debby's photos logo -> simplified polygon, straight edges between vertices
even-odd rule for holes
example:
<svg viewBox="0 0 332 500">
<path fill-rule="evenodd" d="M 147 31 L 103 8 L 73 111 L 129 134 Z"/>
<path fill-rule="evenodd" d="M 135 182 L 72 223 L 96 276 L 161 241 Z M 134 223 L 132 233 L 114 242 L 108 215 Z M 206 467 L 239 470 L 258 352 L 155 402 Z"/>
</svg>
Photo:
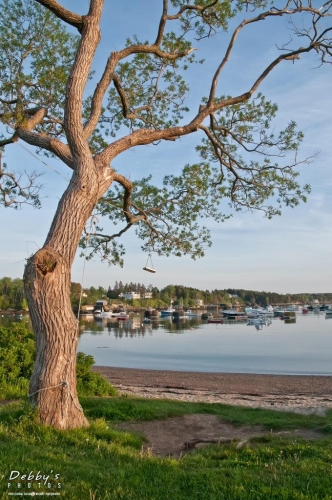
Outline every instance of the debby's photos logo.
<svg viewBox="0 0 332 500">
<path fill-rule="evenodd" d="M 9 491 L 27 491 L 31 490 L 38 491 L 59 491 L 62 487 L 60 478 L 60 474 L 56 473 L 52 470 L 47 474 L 40 471 L 37 472 L 31 471 L 28 473 L 23 473 L 17 470 L 12 470 L 9 475 L 8 480 L 8 484 L 7 486 Z"/>
</svg>

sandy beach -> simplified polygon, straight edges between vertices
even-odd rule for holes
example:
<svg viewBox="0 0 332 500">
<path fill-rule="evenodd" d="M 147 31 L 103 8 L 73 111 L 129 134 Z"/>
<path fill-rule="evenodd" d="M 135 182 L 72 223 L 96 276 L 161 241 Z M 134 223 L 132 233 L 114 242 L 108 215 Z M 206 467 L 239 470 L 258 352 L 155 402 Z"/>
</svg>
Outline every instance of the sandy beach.
<svg viewBox="0 0 332 500">
<path fill-rule="evenodd" d="M 323 415 L 328 409 L 332 408 L 332 376 L 310 376 L 266 375 L 194 372 L 150 370 L 119 368 L 96 366 L 92 369 L 100 373 L 122 393 L 140 397 L 173 399 L 182 401 L 220 403 L 295 412 L 308 414 L 313 413 Z"/>
</svg>

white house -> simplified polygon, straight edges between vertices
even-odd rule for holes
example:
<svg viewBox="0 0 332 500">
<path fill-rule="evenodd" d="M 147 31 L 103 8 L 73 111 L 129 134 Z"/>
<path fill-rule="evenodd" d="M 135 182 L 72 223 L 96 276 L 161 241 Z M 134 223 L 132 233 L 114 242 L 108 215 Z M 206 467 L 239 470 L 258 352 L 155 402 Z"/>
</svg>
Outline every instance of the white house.
<svg viewBox="0 0 332 500">
<path fill-rule="evenodd" d="M 136 292 L 127 291 L 129 292 L 123 292 L 123 298 L 125 298 L 127 300 L 140 299 L 140 293 Z"/>
</svg>

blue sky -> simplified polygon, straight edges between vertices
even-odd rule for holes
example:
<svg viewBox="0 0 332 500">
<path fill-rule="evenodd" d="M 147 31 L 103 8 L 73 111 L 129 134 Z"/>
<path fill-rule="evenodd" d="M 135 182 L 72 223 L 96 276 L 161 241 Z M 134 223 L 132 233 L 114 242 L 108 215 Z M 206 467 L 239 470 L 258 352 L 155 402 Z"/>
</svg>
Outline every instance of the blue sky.
<svg viewBox="0 0 332 500">
<path fill-rule="evenodd" d="M 149 283 L 160 288 L 169 284 L 182 284 L 203 289 L 238 288 L 281 292 L 286 293 L 331 291 L 332 205 L 332 169 L 331 112 L 332 108 L 331 67 L 316 68 L 317 62 L 309 55 L 294 63 L 285 61 L 266 80 L 259 90 L 280 107 L 275 127 L 283 127 L 293 118 L 306 136 L 300 153 L 304 158 L 320 150 L 320 154 L 313 164 L 301 167 L 300 183 L 311 183 L 312 191 L 307 202 L 294 209 L 285 208 L 282 216 L 269 221 L 259 213 L 236 213 L 233 218 L 222 224 L 208 223 L 213 235 L 213 247 L 208 249 L 204 258 L 193 262 L 189 257 L 175 258 L 152 257 L 157 273 L 153 275 L 143 272 L 147 257 L 142 251 L 134 233 L 127 234 L 123 240 L 127 250 L 124 268 L 110 267 L 96 260 L 87 262 L 84 286 L 112 286 L 115 281 Z M 37 210 L 27 207 L 19 211 L 1 208 L 0 276 L 22 277 L 25 259 L 43 244 L 59 199 L 66 185 L 65 179 L 47 168 L 16 143 L 5 149 L 4 159 L 9 166 L 16 169 L 40 169 L 44 173 L 43 210 Z M 262 23 L 243 31 L 226 71 L 220 82 L 220 94 L 234 94 L 247 90 L 263 69 L 278 53 L 276 44 L 281 44 L 282 36 L 288 42 L 285 20 Z M 109 50 L 120 49 L 126 37 L 135 34 L 150 39 L 156 35 L 156 23 L 161 7 L 160 0 L 124 0 L 120 3 L 106 2 L 102 31 L 102 42 L 97 54 L 95 67 L 97 74 L 102 70 L 102 61 L 106 60 Z M 178 172 L 184 164 L 196 161 L 195 145 L 200 141 L 199 137 L 193 135 L 175 142 L 139 148 L 127 152 L 116 159 L 114 166 L 124 174 L 136 179 L 150 172 L 160 180 L 165 173 Z M 222 56 L 229 35 L 223 34 L 199 44 L 198 56 L 207 59 L 203 67 L 198 65 L 190 71 L 190 92 L 187 103 L 196 111 L 201 98 L 207 94 L 211 77 Z M 83 261 L 77 257 L 73 267 L 72 280 L 81 283 Z M 60 162 L 49 158 L 48 164 L 65 176 L 71 174 Z M 67 8 L 86 10 L 87 0 L 80 2 L 62 1 Z M 244 14 L 237 19 L 236 25 L 243 19 Z"/>
</svg>

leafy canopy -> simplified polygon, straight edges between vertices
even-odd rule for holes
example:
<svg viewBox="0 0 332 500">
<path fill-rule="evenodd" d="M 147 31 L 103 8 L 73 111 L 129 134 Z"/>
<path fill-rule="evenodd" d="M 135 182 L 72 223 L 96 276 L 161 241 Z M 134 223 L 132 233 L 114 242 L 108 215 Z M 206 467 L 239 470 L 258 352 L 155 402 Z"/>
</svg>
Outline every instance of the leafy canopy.
<svg viewBox="0 0 332 500">
<path fill-rule="evenodd" d="M 294 207 L 305 200 L 311 187 L 298 184 L 298 165 L 311 162 L 312 158 L 300 159 L 298 153 L 303 137 L 293 121 L 276 133 L 274 123 L 278 106 L 256 91 L 272 70 L 281 63 L 290 64 L 312 51 L 322 64 L 332 60 L 331 0 L 319 7 L 302 0 L 272 3 L 261 0 L 231 2 L 215 0 L 160 0 L 160 17 L 155 40 L 143 40 L 131 32 L 123 49 L 110 52 L 101 71 L 93 72 L 93 57 L 99 42 L 97 30 L 104 1 L 92 0 L 86 17 L 66 10 L 55 0 L 3 0 L 0 15 L 0 117 L 3 125 L 0 146 L 4 147 L 21 139 L 46 154 L 57 156 L 79 175 L 75 169 L 86 144 L 100 172 L 100 184 L 108 176 L 113 178 L 101 193 L 92 222 L 94 233 L 82 238 L 81 247 L 89 247 L 89 257 L 97 253 L 110 263 L 123 265 L 124 248 L 117 239 L 134 226 L 144 251 L 177 256 L 188 254 L 195 258 L 203 256 L 205 248 L 211 244 L 210 232 L 203 219 L 225 222 L 236 210 L 260 210 L 269 218 L 281 214 L 282 206 Z M 293 38 L 278 49 L 275 57 L 241 95 L 221 95 L 219 81 L 235 49 L 240 32 L 252 24 L 283 17 L 289 18 Z M 196 132 L 201 141 L 197 146 L 197 161 L 192 165 L 186 164 L 178 175 L 167 174 L 161 185 L 154 185 L 150 174 L 134 182 L 113 169 L 112 162 L 122 152 L 137 146 L 175 140 Z M 196 50 L 201 42 L 219 32 L 224 32 L 227 43 L 212 79 L 208 96 L 202 95 L 194 110 L 190 103 L 190 66 L 205 62 L 196 58 Z M 4 205 L 18 207 L 25 202 L 39 206 L 37 174 L 28 175 L 26 184 L 17 182 L 18 174 L 0 165 L 0 196 Z M 241 23 L 228 35 L 229 21 L 241 16 Z M 69 33 L 62 21 L 76 28 L 79 34 L 75 36 Z M 93 92 L 87 96 L 87 80 Z"/>
</svg>

